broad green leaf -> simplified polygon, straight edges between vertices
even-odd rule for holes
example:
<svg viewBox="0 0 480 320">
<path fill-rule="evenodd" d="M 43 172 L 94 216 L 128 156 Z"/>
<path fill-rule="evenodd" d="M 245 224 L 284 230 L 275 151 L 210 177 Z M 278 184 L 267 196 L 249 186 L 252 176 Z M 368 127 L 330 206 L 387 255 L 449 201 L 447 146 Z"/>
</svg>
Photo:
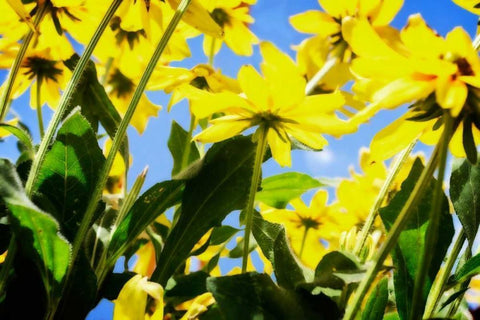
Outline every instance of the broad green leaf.
<svg viewBox="0 0 480 320">
<path fill-rule="evenodd" d="M 300 196 L 305 192 L 311 189 L 323 186 L 321 182 L 313 178 L 306 174 L 295 172 L 288 172 L 266 178 L 262 181 L 261 187 L 261 191 L 258 192 L 256 196 L 256 200 L 260 201 L 270 206 L 277 208 L 285 208 L 289 201 Z"/>
<path fill-rule="evenodd" d="M 109 247 L 109 258 L 113 263 L 125 250 L 144 230 L 148 226 L 153 223 L 155 219 L 169 208 L 180 202 L 184 186 L 184 182 L 175 180 L 158 183 L 141 195 L 136 201 L 125 217 L 114 232 Z"/>
<path fill-rule="evenodd" d="M 468 239 L 470 246 L 471 247 L 476 236 L 480 222 L 480 167 L 477 165 L 472 165 L 467 159 L 456 159 L 453 164 L 453 166 L 450 181 L 450 194 L 453 205 Z"/>
<path fill-rule="evenodd" d="M 432 179 L 426 187 L 425 193 L 419 202 L 418 206 L 412 209 L 413 211 L 404 229 L 401 233 L 396 246 L 392 253 L 392 257 L 394 266 L 394 277 L 395 293 L 398 311 L 400 318 L 404 319 L 408 318 L 411 307 L 415 280 L 419 259 L 424 250 L 426 233 L 429 221 L 429 216 L 432 206 L 433 196 L 436 179 Z M 427 278 L 423 298 L 425 303 L 429 291 L 453 237 L 454 231 L 452 219 L 449 210 L 447 197 L 443 195 L 443 202 L 440 214 L 440 222 L 439 237 L 435 248 L 433 259 L 427 274 Z M 386 207 L 380 210 L 380 214 L 387 231 L 391 228 L 398 215 L 411 193 L 424 167 L 420 159 L 416 158 L 409 175 L 402 185 L 400 190 L 394 197 Z"/>
<path fill-rule="evenodd" d="M 240 231 L 240 230 L 227 225 L 222 225 L 222 226 L 214 228 L 211 235 L 210 241 L 210 245 L 219 245 L 228 241 L 237 233 Z"/>
<path fill-rule="evenodd" d="M 245 206 L 249 189 L 253 169 L 254 155 L 256 147 L 249 137 L 241 136 L 213 145 L 206 154 L 201 169 L 195 177 L 187 181 L 183 194 L 181 214 L 166 240 L 164 248 L 157 262 L 157 267 L 152 276 L 153 280 L 165 285 L 168 279 L 185 260 L 194 246 L 209 229 L 215 226 L 219 226 L 228 213 L 241 209 Z"/>
<path fill-rule="evenodd" d="M 80 113 L 78 109 L 68 116 L 59 130 L 55 142 L 47 153 L 34 187 L 36 192 L 35 201 L 39 203 L 43 209 L 50 211 L 59 222 L 66 237 L 71 241 L 73 240 L 84 214 L 105 159 L 99 147 L 94 133 L 91 128 L 89 123 Z"/>
<path fill-rule="evenodd" d="M 177 122 L 173 121 L 168 142 L 168 147 L 173 158 L 173 162 L 172 177 L 187 167 L 196 160 L 200 158 L 200 155 L 195 142 L 191 141 L 191 137 Z"/>
<path fill-rule="evenodd" d="M 346 282 L 338 273 L 350 273 L 355 274 L 359 272 L 359 268 L 357 264 L 352 257 L 347 256 L 347 254 L 338 251 L 334 251 L 325 255 L 322 259 L 317 266 L 315 270 L 315 285 L 327 288 L 337 289 L 341 289 L 345 286 Z"/>
<path fill-rule="evenodd" d="M 11 222 L 12 228 L 20 244 L 20 248 L 36 263 L 46 288 L 59 289 L 58 285 L 61 283 L 69 265 L 71 247 L 67 240 L 60 233 L 59 226 L 56 220 L 51 216 L 41 210 L 29 200 L 22 186 L 14 167 L 8 160 L 0 159 L 0 195 L 9 210 L 11 214 Z"/>
<path fill-rule="evenodd" d="M 82 113 L 90 123 L 94 131 L 98 132 L 98 123 L 100 122 L 112 141 L 122 118 L 110 100 L 103 86 L 99 83 L 96 69 L 93 61 L 89 61 L 72 97 L 69 104 L 70 111 L 77 106 L 81 107 Z M 127 167 L 129 166 L 129 154 L 128 141 L 126 137 L 121 147 L 121 153 Z M 79 59 L 79 55 L 75 54 L 63 63 L 72 71 L 73 71 Z"/>
<path fill-rule="evenodd" d="M 339 319 L 341 314 L 335 303 L 326 296 L 322 294 L 316 295 L 312 295 L 305 291 L 297 291 L 287 290 L 277 286 L 267 274 L 247 273 L 242 275 L 227 276 L 207 279 L 207 288 L 213 295 L 225 319 L 236 320 L 262 319 L 266 320 L 275 319 L 316 319 L 320 320 L 335 319 Z"/>
<path fill-rule="evenodd" d="M 455 275 L 455 280 L 459 282 L 462 282 L 478 274 L 480 274 L 480 254 L 478 254 L 471 258 L 462 265 Z"/>
<path fill-rule="evenodd" d="M 311 282 L 313 279 L 313 271 L 302 265 L 293 252 L 290 247 L 287 239 L 284 226 L 264 220 L 258 212 L 255 212 L 252 229 L 252 232 L 263 253 L 272 264 L 278 284 L 284 288 L 291 289 L 295 289 L 296 285 L 300 283 Z"/>
<path fill-rule="evenodd" d="M 383 320 L 384 314 L 388 301 L 388 278 L 383 278 L 377 285 L 370 295 L 363 311 L 362 310 L 361 319 L 364 320 Z"/>
</svg>

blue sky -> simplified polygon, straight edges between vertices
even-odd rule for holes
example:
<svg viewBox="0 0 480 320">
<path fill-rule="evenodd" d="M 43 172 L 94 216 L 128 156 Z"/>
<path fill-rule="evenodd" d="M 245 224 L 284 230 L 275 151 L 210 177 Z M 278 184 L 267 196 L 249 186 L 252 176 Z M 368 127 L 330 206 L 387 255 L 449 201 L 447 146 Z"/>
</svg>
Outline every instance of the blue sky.
<svg viewBox="0 0 480 320">
<path fill-rule="evenodd" d="M 286 171 L 298 171 L 321 177 L 347 177 L 349 166 L 357 167 L 359 148 L 367 146 L 375 133 L 400 114 L 401 110 L 382 112 L 368 124 L 361 127 L 357 133 L 340 139 L 329 138 L 329 146 L 322 152 L 316 153 L 301 151 L 293 151 L 293 164 L 291 168 L 281 168 L 270 160 L 264 167 L 264 176 Z M 179 104 L 169 114 L 164 107 L 157 118 L 152 118 L 145 133 L 140 137 L 133 129 L 129 130 L 133 162 L 130 172 L 130 183 L 148 164 L 149 170 L 145 185 L 145 189 L 157 182 L 169 179 L 172 166 L 172 161 L 166 146 L 171 122 L 174 119 L 185 127 L 189 124 L 185 104 Z M 295 31 L 288 23 L 288 16 L 310 9 L 319 9 L 318 1 L 314 0 L 258 0 L 258 4 L 253 7 L 251 12 L 257 22 L 251 28 L 260 39 L 270 41 L 284 51 L 294 56 L 291 46 L 299 43 L 308 36 Z M 393 27 L 400 28 L 404 26 L 409 15 L 420 12 L 429 25 L 443 35 L 456 26 L 463 26 L 473 38 L 478 17 L 457 6 L 449 0 L 405 0 L 404 6 L 394 20 Z M 213 64 L 226 74 L 234 77 L 242 64 L 251 64 L 257 67 L 260 59 L 257 47 L 252 57 L 236 57 L 225 45 Z M 31 129 L 34 135 L 35 143 L 39 141 L 37 130 L 35 111 L 28 106 L 28 94 L 13 103 L 14 110 Z M 177 65 L 190 67 L 198 63 L 206 63 L 207 59 L 201 50 L 202 38 L 197 38 L 190 41 L 193 57 Z M 14 138 L 7 138 L 0 146 L 0 156 L 14 159 L 17 155 Z M 91 315 L 88 319 L 111 319 L 111 306 L 105 304 L 98 311 Z M 169 97 L 161 93 L 148 93 L 152 100 L 157 103 L 166 106 Z M 45 119 L 49 119 L 52 113 L 44 108 Z M 430 148 L 419 145 L 419 150 L 429 152 Z M 0 76 L 5 78 L 5 71 Z"/>
</svg>

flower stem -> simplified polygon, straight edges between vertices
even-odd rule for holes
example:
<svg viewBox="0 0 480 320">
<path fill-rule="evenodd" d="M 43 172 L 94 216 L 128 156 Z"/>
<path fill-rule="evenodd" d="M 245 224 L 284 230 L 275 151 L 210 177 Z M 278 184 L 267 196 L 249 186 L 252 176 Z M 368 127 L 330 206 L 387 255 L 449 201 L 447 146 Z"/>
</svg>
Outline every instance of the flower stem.
<svg viewBox="0 0 480 320">
<path fill-rule="evenodd" d="M 455 264 L 457 258 L 465 242 L 466 238 L 466 235 L 462 227 L 459 233 L 451 251 L 448 257 L 444 267 L 441 272 L 439 276 L 433 284 L 425 309 L 424 318 L 430 318 L 432 317 L 436 307 L 440 301 L 441 296 L 445 290 L 445 285 Z"/>
<path fill-rule="evenodd" d="M 308 95 L 312 93 L 317 85 L 334 66 L 339 62 L 339 58 L 336 56 L 332 56 L 327 60 L 321 68 L 308 82 L 305 89 L 305 94 Z"/>
<path fill-rule="evenodd" d="M 475 50 L 478 50 L 480 47 L 480 34 L 478 34 L 474 40 L 472 44 Z M 479 17 L 479 21 L 480 23 L 480 19 Z"/>
<path fill-rule="evenodd" d="M 438 143 L 433 152 L 427 165 L 424 169 L 416 184 L 414 189 L 410 195 L 387 236 L 385 241 L 376 254 L 373 260 L 373 265 L 370 267 L 362 281 L 361 281 L 353 299 L 348 305 L 343 320 L 353 320 L 360 307 L 363 300 L 370 287 L 374 281 L 378 272 L 381 268 L 385 260 L 395 245 L 413 210 L 417 205 L 424 193 L 427 186 L 431 179 L 432 175 L 435 170 L 438 159 L 439 146 Z"/>
<path fill-rule="evenodd" d="M 301 246 L 299 254 L 299 258 L 301 259 L 303 254 L 304 249 L 307 237 L 308 231 L 309 231 L 309 227 L 305 226 L 305 228 L 302 239 Z"/>
<path fill-rule="evenodd" d="M 245 225 L 244 244 L 242 260 L 242 273 L 246 273 L 249 256 L 249 244 L 251 231 L 253 222 L 253 218 L 255 199 L 256 192 L 261 181 L 261 168 L 267 145 L 267 140 L 268 126 L 261 124 L 253 136 L 257 138 L 257 148 L 256 150 L 252 178 L 249 192 L 247 204 L 245 208 Z"/>
<path fill-rule="evenodd" d="M 192 0 L 182 0 L 164 33 L 149 62 L 133 95 L 126 112 L 118 128 L 114 138 L 106 160 L 103 166 L 98 180 L 76 235 L 74 241 L 72 249 L 72 261 L 75 261 L 90 225 L 92 219 L 100 199 L 116 154 L 119 150 L 122 143 L 125 137 L 126 131 L 150 77 L 166 46 L 176 27 L 180 21 L 183 14 Z M 72 264 L 67 274 L 67 280 L 72 268 Z"/>
<path fill-rule="evenodd" d="M 216 38 L 212 37 L 211 41 L 210 50 L 208 58 L 208 64 L 213 67 L 214 60 L 215 54 L 215 50 L 216 40 L 217 42 Z"/>
<path fill-rule="evenodd" d="M 448 151 L 448 147 L 453 131 L 453 119 L 447 111 L 443 116 L 444 122 L 444 129 L 440 143 L 439 156 L 439 162 L 438 175 L 434 191 L 432 208 L 429 215 L 429 223 L 427 229 L 424 249 L 419 261 L 416 275 L 410 315 L 411 320 L 421 319 L 424 310 L 425 302 L 423 298 L 426 278 L 435 253 L 435 248 L 438 237 L 438 230 L 440 226 L 441 210 L 444 203 L 443 192 L 443 181 L 445 173 Z"/>
<path fill-rule="evenodd" d="M 13 63 L 7 78 L 5 85 L 5 90 L 3 90 L 0 100 L 0 122 L 3 121 L 8 112 L 10 99 L 15 81 L 17 75 L 19 71 L 24 58 L 34 34 L 36 29 L 43 19 L 46 13 L 47 9 L 47 4 L 43 4 L 36 15 L 33 24 L 35 29 L 34 31 L 31 27 L 24 37 L 21 45 Z"/>
<path fill-rule="evenodd" d="M 108 25 L 115 12 L 122 2 L 124 0 L 113 0 L 109 8 L 86 47 L 84 52 L 76 65 L 71 78 L 60 100 L 59 105 L 57 108 L 41 142 L 37 153 L 33 161 L 26 185 L 26 191 L 29 196 L 33 190 L 34 183 L 35 183 L 41 166 L 45 158 L 48 149 L 53 139 L 56 130 L 62 119 L 77 85 L 79 82 L 92 53 L 105 29 Z"/>
<path fill-rule="evenodd" d="M 40 87 L 41 89 L 41 80 L 37 79 L 36 84 L 36 91 L 37 89 L 36 96 L 36 105 L 37 117 L 39 129 L 39 131 L 41 139 L 43 139 L 44 135 L 44 128 L 42 111 L 41 96 Z"/>
<path fill-rule="evenodd" d="M 399 154 L 390 171 L 371 209 L 364 225 L 359 235 L 359 239 L 356 243 L 354 250 L 354 254 L 358 256 L 362 250 L 366 242 L 369 233 L 377 215 L 378 211 L 383 203 L 392 184 L 395 178 L 405 162 L 418 140 L 414 140 Z"/>
</svg>

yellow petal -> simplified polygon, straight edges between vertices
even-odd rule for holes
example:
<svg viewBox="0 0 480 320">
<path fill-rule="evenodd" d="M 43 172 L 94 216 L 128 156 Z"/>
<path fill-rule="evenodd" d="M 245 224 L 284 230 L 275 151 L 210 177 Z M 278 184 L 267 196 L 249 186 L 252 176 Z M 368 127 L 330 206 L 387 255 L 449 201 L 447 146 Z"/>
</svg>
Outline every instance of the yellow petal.
<svg viewBox="0 0 480 320">
<path fill-rule="evenodd" d="M 409 77 L 401 78 L 394 81 L 385 86 L 373 95 L 373 100 L 377 102 L 382 108 L 395 108 L 405 103 L 425 98 L 433 91 L 435 83 L 434 81 L 418 81 Z"/>
<path fill-rule="evenodd" d="M 318 34 L 324 37 L 332 35 L 340 31 L 340 24 L 336 22 L 331 16 L 323 12 L 315 10 L 311 10 L 292 16 L 291 16 L 289 20 L 291 24 L 296 30 L 300 32 L 314 34 Z"/>
<path fill-rule="evenodd" d="M 150 117 L 157 117 L 158 113 L 161 109 L 161 106 L 156 105 L 151 102 L 145 94 L 143 94 L 138 105 L 136 110 L 132 118 L 131 125 L 141 134 L 143 133 L 147 125 L 148 121 Z"/>
<path fill-rule="evenodd" d="M 244 99 L 238 95 L 230 92 L 223 92 L 215 94 L 210 94 L 204 91 L 203 92 L 202 97 L 198 99 L 192 98 L 198 101 L 192 107 L 192 111 L 198 119 L 202 119 L 207 117 L 215 113 L 219 112 L 223 112 L 228 109 L 237 110 L 250 110 L 253 112 L 259 111 L 255 107 L 251 105 Z"/>
<path fill-rule="evenodd" d="M 284 137 L 280 138 L 277 133 L 273 129 L 269 129 L 267 134 L 267 138 L 268 144 L 272 153 L 272 156 L 279 165 L 283 167 L 286 166 L 291 166 L 291 146 L 289 140 L 288 142 L 288 137 Z"/>
<path fill-rule="evenodd" d="M 262 42 L 260 45 L 260 50 L 264 60 L 261 65 L 261 69 L 270 88 L 274 101 L 274 108 L 290 107 L 300 103 L 305 97 L 305 92 L 306 81 L 293 61 L 289 56 L 282 52 L 272 44 L 267 42 Z"/>
<path fill-rule="evenodd" d="M 356 1 L 352 1 L 324 0 L 318 0 L 319 3 L 322 8 L 331 16 L 337 18 L 339 18 L 344 15 L 350 10 L 347 9 L 352 9 L 352 11 L 355 10 L 356 6 Z"/>
<path fill-rule="evenodd" d="M 312 132 L 304 130 L 301 125 L 286 124 L 285 127 L 287 132 L 299 141 L 309 147 L 313 149 L 318 150 L 322 149 L 324 146 L 328 145 L 328 141 L 318 132 Z"/>
<path fill-rule="evenodd" d="M 328 198 L 328 192 L 325 190 L 320 190 L 316 192 L 311 201 L 311 207 L 315 209 L 320 209 L 317 211 L 319 211 L 327 206 Z"/>
<path fill-rule="evenodd" d="M 478 7 L 478 0 L 453 0 L 453 2 L 465 9 L 475 14 L 480 15 L 480 7 Z"/>
<path fill-rule="evenodd" d="M 265 81 L 251 65 L 242 66 L 238 74 L 238 80 L 241 88 L 249 100 L 253 102 L 260 110 L 267 110 L 268 106 L 272 103 L 267 85 Z"/>
<path fill-rule="evenodd" d="M 208 57 L 210 57 L 210 55 L 216 55 L 220 50 L 222 46 L 223 41 L 220 39 L 205 35 L 204 37 L 203 44 L 203 48 L 204 54 Z"/>
<path fill-rule="evenodd" d="M 234 52 L 239 55 L 247 56 L 251 56 L 253 53 L 253 49 L 252 45 L 259 43 L 257 38 L 244 22 L 237 20 L 232 20 L 230 25 L 226 25 L 224 30 L 225 34 L 224 36 L 224 40 L 228 47 Z"/>
<path fill-rule="evenodd" d="M 209 308 L 206 308 L 215 302 L 215 301 L 212 294 L 209 292 L 207 292 L 195 298 L 192 302 L 186 313 L 184 315 L 180 320 L 183 320 L 198 319 L 198 316 L 203 313 Z"/>
<path fill-rule="evenodd" d="M 381 26 L 386 25 L 390 23 L 401 8 L 403 4 L 403 0 L 385 0 L 380 2 L 380 7 L 377 14 L 373 17 L 372 25 L 377 26 Z"/>
<path fill-rule="evenodd" d="M 420 14 L 416 14 L 409 17 L 407 25 L 401 30 L 401 38 L 403 43 L 413 52 L 415 56 L 419 56 L 429 58 L 437 58 L 445 53 L 446 48 L 444 39 L 440 36 L 432 29 L 427 25 Z"/>
<path fill-rule="evenodd" d="M 20 18 L 23 21 L 34 31 L 36 31 L 36 29 L 32 21 L 31 17 L 26 10 L 21 0 L 7 0 L 7 2 Z"/>
<path fill-rule="evenodd" d="M 182 17 L 183 21 L 207 35 L 217 38 L 221 38 L 223 35 L 223 31 L 221 27 L 214 21 L 209 13 L 201 4 L 199 0 L 192 0 L 192 1 L 186 11 Z M 179 4 L 180 4 L 180 0 L 167 0 L 173 10 L 176 10 Z"/>
<path fill-rule="evenodd" d="M 140 275 L 136 275 L 126 282 L 119 294 L 117 299 L 115 300 L 115 304 L 113 318 L 115 320 L 144 320 L 145 310 L 147 299 L 147 293 L 143 290 L 142 286 L 142 282 L 146 282 L 146 278 L 144 278 Z"/>
<path fill-rule="evenodd" d="M 211 126 L 194 137 L 193 139 L 202 142 L 216 142 L 220 141 L 225 140 L 239 134 L 251 126 L 250 121 L 237 119 L 231 119 L 223 120 L 222 118 L 218 118 L 216 122 Z"/>
<path fill-rule="evenodd" d="M 468 93 L 468 89 L 465 83 L 461 81 L 455 80 L 453 81 L 449 79 L 438 79 L 437 82 L 436 95 L 436 99 L 442 108 L 446 109 L 450 109 L 451 116 L 456 118 L 461 111 L 465 103 Z"/>
<path fill-rule="evenodd" d="M 352 49 L 358 56 L 374 58 L 387 58 L 396 61 L 404 61 L 405 59 L 383 41 L 366 19 L 357 19 L 348 17 L 343 19 L 342 28 L 342 33 L 344 38 L 348 43 Z"/>
<path fill-rule="evenodd" d="M 382 161 L 391 158 L 409 145 L 415 138 L 419 137 L 423 130 L 431 126 L 431 122 L 422 122 L 405 120 L 413 114 L 408 113 L 403 116 L 386 127 L 377 133 L 372 140 L 370 146 L 371 154 L 371 158 L 377 161 Z"/>
</svg>

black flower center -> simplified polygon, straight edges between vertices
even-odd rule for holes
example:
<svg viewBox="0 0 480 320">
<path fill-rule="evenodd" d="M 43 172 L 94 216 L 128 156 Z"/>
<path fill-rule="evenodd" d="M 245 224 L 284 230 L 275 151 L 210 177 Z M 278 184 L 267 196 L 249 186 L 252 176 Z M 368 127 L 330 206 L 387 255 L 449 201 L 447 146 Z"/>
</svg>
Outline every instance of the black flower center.
<svg viewBox="0 0 480 320">
<path fill-rule="evenodd" d="M 63 72 L 62 69 L 58 68 L 56 64 L 58 62 L 35 56 L 26 58 L 23 63 L 22 67 L 27 70 L 23 73 L 30 79 L 36 78 L 36 80 L 41 82 L 48 79 L 52 80 L 57 82 L 58 76 L 62 75 Z"/>
</svg>

